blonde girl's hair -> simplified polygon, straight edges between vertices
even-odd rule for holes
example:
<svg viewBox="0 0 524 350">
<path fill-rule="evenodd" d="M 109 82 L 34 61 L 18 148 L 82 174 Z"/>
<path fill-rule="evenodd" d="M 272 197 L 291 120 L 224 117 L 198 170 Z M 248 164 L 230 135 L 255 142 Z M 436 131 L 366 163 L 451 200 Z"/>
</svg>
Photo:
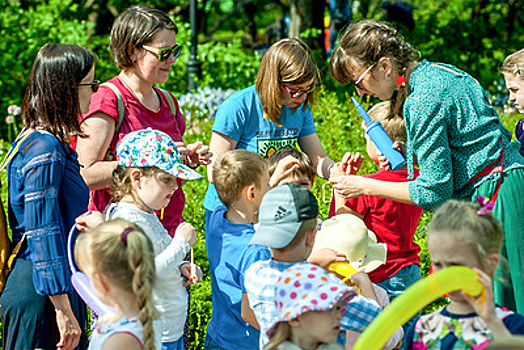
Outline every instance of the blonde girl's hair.
<svg viewBox="0 0 524 350">
<path fill-rule="evenodd" d="M 504 237 L 504 232 L 502 224 L 493 217 L 491 213 L 487 213 L 482 215 L 477 213 L 480 209 L 479 205 L 470 202 L 454 200 L 449 200 L 437 209 L 430 222 L 428 228 L 428 237 L 434 235 L 445 233 L 447 234 L 452 233 L 456 240 L 462 242 L 471 246 L 479 259 L 482 269 L 494 268 L 490 264 L 489 256 L 493 254 L 499 254 Z"/>
<path fill-rule="evenodd" d="M 291 333 L 291 327 L 288 322 L 282 322 L 277 325 L 275 330 L 272 335 L 268 343 L 264 346 L 263 350 L 270 350 L 277 349 L 279 345 L 286 341 L 286 340 L 290 339 Z"/>
<path fill-rule="evenodd" d="M 390 137 L 393 141 L 406 142 L 407 136 L 406 130 L 405 121 L 401 115 L 391 115 L 391 101 L 386 101 L 377 104 L 372 107 L 368 112 L 370 118 L 374 121 L 379 121 L 383 127 L 386 132 Z"/>
<path fill-rule="evenodd" d="M 136 225 L 122 219 L 113 219 L 105 222 L 84 234 L 80 234 L 75 246 L 75 255 L 78 254 L 81 270 L 91 269 L 90 274 L 98 273 L 102 274 L 119 287 L 134 293 L 139 311 L 139 319 L 143 327 L 143 333 L 144 349 L 149 350 L 155 349 L 155 338 L 153 326 L 153 321 L 159 317 L 159 313 L 155 307 L 152 293 L 156 277 L 154 248 L 151 241 L 143 231 Z M 83 266 L 82 261 L 87 262 L 89 266 Z M 90 251 L 90 256 L 86 258 L 85 253 Z"/>
<path fill-rule="evenodd" d="M 228 208 L 237 200 L 241 197 L 242 190 L 247 186 L 253 185 L 260 189 L 263 175 L 268 171 L 266 163 L 262 157 L 255 153 L 240 149 L 226 151 L 218 156 L 213 165 L 212 174 L 213 182 L 217 191 L 219 198 Z"/>
<path fill-rule="evenodd" d="M 283 126 L 280 120 L 280 115 L 284 105 L 282 99 L 282 92 L 281 84 L 285 84 L 296 85 L 304 83 L 315 80 L 320 81 L 320 77 L 319 70 L 314 61 L 309 48 L 305 43 L 296 38 L 287 38 L 279 41 L 272 45 L 263 56 L 256 80 L 256 90 L 260 98 L 264 114 L 264 118 L 268 119 L 279 126 Z M 308 94 L 306 102 L 303 106 L 303 110 L 307 109 L 308 104 L 313 103 L 313 94 Z"/>
<path fill-rule="evenodd" d="M 405 76 L 408 65 L 418 59 L 419 54 L 402 36 L 399 31 L 386 22 L 369 19 L 356 22 L 350 25 L 339 37 L 339 46 L 334 50 L 330 61 L 329 70 L 332 77 L 338 82 L 344 85 L 356 81 L 362 70 L 378 63 L 379 59 L 383 57 L 387 57 L 393 62 L 399 76 Z M 395 116 L 402 115 L 403 106 L 407 95 L 407 86 L 395 92 L 391 99 L 391 116 Z M 369 73 L 373 74 L 374 69 Z"/>
<path fill-rule="evenodd" d="M 522 49 L 506 57 L 503 63 L 501 70 L 503 74 L 511 74 L 516 77 L 518 77 L 522 80 L 524 80 L 524 49 Z"/>
<path fill-rule="evenodd" d="M 129 69 L 135 65 L 130 55 L 134 49 L 142 47 L 151 43 L 158 32 L 163 29 L 171 30 L 178 34 L 178 29 L 174 22 L 163 12 L 157 9 L 144 5 L 140 5 L 130 7 L 119 15 L 115 21 L 111 30 L 109 49 L 117 67 L 122 70 Z"/>
<path fill-rule="evenodd" d="M 114 186 L 112 190 L 112 202 L 119 202 L 123 198 L 127 196 L 131 196 L 136 202 L 140 202 L 140 199 L 136 195 L 135 189 L 132 181 L 131 172 L 135 169 L 140 170 L 143 176 L 148 177 L 152 177 L 157 173 L 163 171 L 158 168 L 154 167 L 125 167 L 118 165 L 116 169 L 113 172 L 113 182 Z"/>
</svg>

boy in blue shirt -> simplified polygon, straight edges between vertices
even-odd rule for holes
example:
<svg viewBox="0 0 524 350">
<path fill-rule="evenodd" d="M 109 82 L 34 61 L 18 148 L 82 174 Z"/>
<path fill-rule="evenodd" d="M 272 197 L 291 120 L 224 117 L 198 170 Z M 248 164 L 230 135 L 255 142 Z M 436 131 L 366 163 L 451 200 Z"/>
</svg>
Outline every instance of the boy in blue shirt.
<svg viewBox="0 0 524 350">
<path fill-rule="evenodd" d="M 252 152 L 241 150 L 233 150 L 221 154 L 214 163 L 212 176 L 220 199 L 225 206 L 221 205 L 214 210 L 208 221 L 206 241 L 206 247 L 211 274 L 212 298 L 213 310 L 211 320 L 208 325 L 204 349 L 223 349 L 232 350 L 257 349 L 259 341 L 259 331 L 245 322 L 241 317 L 241 308 L 243 277 L 246 269 L 255 261 L 268 259 L 271 255 L 266 247 L 254 245 L 248 248 L 249 243 L 255 231 L 253 225 L 258 222 L 258 209 L 263 196 L 269 188 L 269 176 L 267 166 L 263 158 Z"/>
</svg>

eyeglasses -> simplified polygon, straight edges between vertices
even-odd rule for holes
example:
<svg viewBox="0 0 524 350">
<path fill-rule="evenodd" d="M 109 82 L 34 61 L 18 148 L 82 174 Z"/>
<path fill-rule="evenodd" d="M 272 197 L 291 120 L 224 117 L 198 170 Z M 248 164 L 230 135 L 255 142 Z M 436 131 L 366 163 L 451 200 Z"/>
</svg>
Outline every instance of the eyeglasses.
<svg viewBox="0 0 524 350">
<path fill-rule="evenodd" d="M 99 87 L 100 81 L 98 80 L 93 80 L 93 82 L 89 83 L 80 83 L 79 86 L 90 86 L 93 93 L 97 92 Z"/>
<path fill-rule="evenodd" d="M 142 45 L 142 48 L 148 51 L 157 55 L 159 57 L 157 57 L 160 62 L 164 62 L 166 61 L 173 55 L 175 59 L 178 57 L 181 51 L 182 47 L 183 46 L 178 44 L 172 47 L 160 48 L 151 47 L 146 45 Z"/>
<path fill-rule="evenodd" d="M 304 94 L 308 95 L 308 94 L 312 93 L 314 89 L 318 86 L 318 82 L 315 80 L 316 81 L 312 84 L 310 88 L 306 89 L 300 89 L 292 91 L 283 83 L 281 83 L 285 90 L 290 94 L 291 98 L 296 98 L 301 96 Z"/>
<path fill-rule="evenodd" d="M 363 90 L 362 85 L 361 87 L 360 83 L 365 76 L 376 64 L 373 64 L 364 71 L 354 83 L 354 84 L 358 89 Z"/>
</svg>

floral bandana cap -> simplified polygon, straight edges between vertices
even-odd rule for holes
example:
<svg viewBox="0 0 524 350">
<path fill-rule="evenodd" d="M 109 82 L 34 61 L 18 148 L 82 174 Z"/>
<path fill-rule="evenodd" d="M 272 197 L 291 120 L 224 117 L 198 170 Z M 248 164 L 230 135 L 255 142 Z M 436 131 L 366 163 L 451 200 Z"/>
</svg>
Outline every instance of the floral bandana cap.
<svg viewBox="0 0 524 350">
<path fill-rule="evenodd" d="M 349 302 L 357 293 L 355 290 L 350 288 L 342 282 L 338 282 L 334 279 L 330 278 L 325 270 L 318 266 L 307 263 L 300 263 L 292 266 L 284 271 L 275 286 L 275 303 L 277 318 L 274 324 L 267 333 L 270 338 L 278 323 L 291 320 L 307 312 L 314 311 L 326 311 L 334 307 L 340 300 L 345 307 Z"/>
<path fill-rule="evenodd" d="M 129 133 L 125 137 L 121 139 L 116 148 L 116 157 L 119 165 L 125 167 L 156 167 L 178 178 L 185 180 L 198 180 L 203 177 L 194 170 L 183 164 L 174 141 L 169 135 L 160 131 L 148 128 Z"/>
</svg>

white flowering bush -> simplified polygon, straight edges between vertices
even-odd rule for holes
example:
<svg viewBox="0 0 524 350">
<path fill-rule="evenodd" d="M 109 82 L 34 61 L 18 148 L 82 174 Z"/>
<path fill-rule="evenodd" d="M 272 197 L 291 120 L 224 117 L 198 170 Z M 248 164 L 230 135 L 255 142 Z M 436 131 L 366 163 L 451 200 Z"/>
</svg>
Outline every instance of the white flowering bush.
<svg viewBox="0 0 524 350">
<path fill-rule="evenodd" d="M 16 116 L 20 115 L 21 113 L 21 108 L 18 106 L 13 104 L 8 106 L 7 111 L 8 113 L 5 122 L 7 124 L 8 132 L 8 141 L 11 142 L 18 133 L 18 128 L 16 120 Z"/>
<path fill-rule="evenodd" d="M 188 121 L 195 119 L 209 119 L 214 118 L 216 112 L 221 103 L 228 97 L 236 91 L 232 89 L 224 90 L 220 88 L 215 88 L 205 87 L 203 88 L 199 88 L 194 92 L 188 93 L 181 96 L 178 101 L 182 112 Z"/>
</svg>

